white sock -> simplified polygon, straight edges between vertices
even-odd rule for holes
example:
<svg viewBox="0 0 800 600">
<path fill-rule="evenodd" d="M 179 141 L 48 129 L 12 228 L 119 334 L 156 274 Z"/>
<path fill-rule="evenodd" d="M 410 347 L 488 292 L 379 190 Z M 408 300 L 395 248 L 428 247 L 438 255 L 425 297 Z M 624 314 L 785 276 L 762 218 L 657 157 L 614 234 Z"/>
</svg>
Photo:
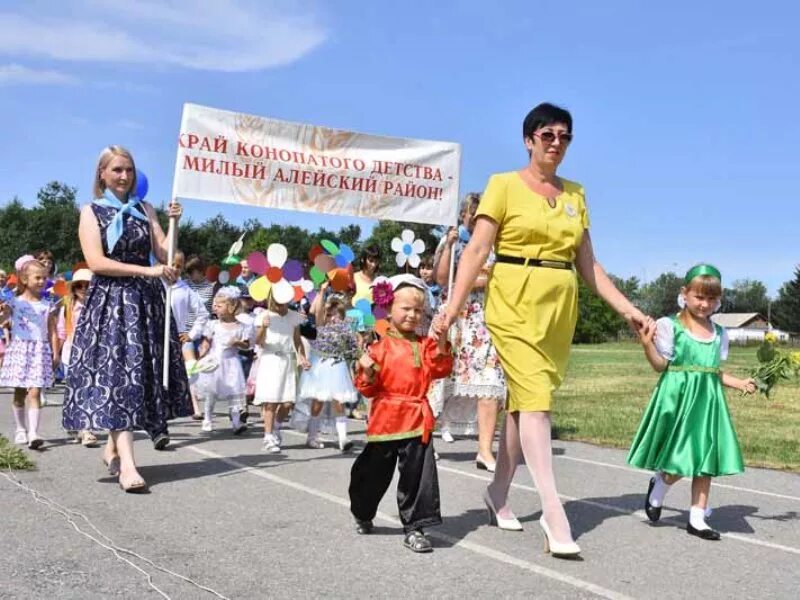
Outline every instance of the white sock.
<svg viewBox="0 0 800 600">
<path fill-rule="evenodd" d="M 204 406 L 204 419 L 209 422 L 213 421 L 213 414 L 215 402 L 214 400 L 209 398 L 209 399 L 205 401 Z"/>
<path fill-rule="evenodd" d="M 24 405 L 23 407 L 13 406 L 13 411 L 16 428 L 17 431 L 27 431 L 26 425 L 25 410 Z"/>
<path fill-rule="evenodd" d="M 655 483 L 649 498 L 649 503 L 654 507 L 662 507 L 666 493 L 668 492 L 671 486 L 663 480 L 661 471 L 655 474 Z"/>
<path fill-rule="evenodd" d="M 30 408 L 27 410 L 28 424 L 28 430 L 29 436 L 38 436 L 38 430 L 39 420 L 41 409 L 39 408 Z"/>
<path fill-rule="evenodd" d="M 311 416 L 310 415 L 308 423 L 308 433 L 307 437 L 309 442 L 317 438 L 319 425 L 319 417 Z"/>
<path fill-rule="evenodd" d="M 240 415 L 238 407 L 231 407 L 230 410 L 231 419 L 233 428 L 238 428 L 241 426 L 241 422 Z"/>
<path fill-rule="evenodd" d="M 696 529 L 701 530 L 710 528 L 705 521 L 705 515 L 706 509 L 696 506 L 692 506 L 690 509 L 690 514 L 689 523 Z"/>
<path fill-rule="evenodd" d="M 344 444 L 347 439 L 347 418 L 343 416 L 335 418 L 335 425 L 339 442 L 340 444 Z"/>
</svg>

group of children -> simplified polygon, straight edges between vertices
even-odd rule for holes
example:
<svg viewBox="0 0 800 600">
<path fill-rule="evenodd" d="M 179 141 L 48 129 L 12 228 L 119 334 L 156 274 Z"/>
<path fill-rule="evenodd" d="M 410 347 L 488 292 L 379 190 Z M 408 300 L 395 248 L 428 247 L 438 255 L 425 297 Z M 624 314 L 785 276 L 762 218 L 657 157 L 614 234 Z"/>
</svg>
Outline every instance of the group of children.
<svg viewBox="0 0 800 600">
<path fill-rule="evenodd" d="M 327 420 L 333 421 L 340 451 L 347 452 L 353 447 L 347 436 L 346 406 L 356 404 L 360 398 L 353 383 L 352 368 L 364 341 L 344 316 L 350 303 L 345 295 L 333 294 L 326 283 L 322 286 L 311 304 L 277 303 L 270 292 L 264 306 L 255 306 L 246 285 L 221 286 L 203 299 L 199 290 L 206 291 L 211 284 L 202 284 L 204 264 L 194 256 L 186 263 L 187 281 L 180 280 L 173 285 L 172 306 L 190 378 L 196 420 L 202 419 L 202 430 L 210 433 L 214 428 L 214 408 L 219 401 L 227 403 L 233 435 L 239 435 L 247 429 L 247 403 L 260 407 L 264 428 L 263 449 L 270 453 L 281 453 L 281 425 L 290 421 L 293 428 L 308 432 L 307 446 L 319 450 L 325 446 L 319 439 L 321 426 Z M 179 252 L 175 264 L 182 269 L 185 260 Z"/>
<path fill-rule="evenodd" d="M 358 533 L 369 534 L 380 501 L 399 467 L 398 502 L 406 547 L 415 552 L 429 552 L 433 548 L 423 529 L 441 523 L 438 480 L 431 435 L 436 423 L 427 395 L 432 382 L 451 373 L 453 361 L 447 337 L 434 324 L 432 338 L 419 334 L 430 305 L 431 288 L 414 275 L 399 275 L 387 280 L 392 290 L 387 301 L 388 327 L 376 342 L 357 332 L 347 320 L 348 299 L 322 287 L 305 312 L 300 306 L 277 303 L 270 293 L 265 307 L 256 308 L 244 289 L 233 286 L 216 287 L 205 281 L 203 262 L 194 257 L 186 263 L 188 278 L 173 285 L 173 309 L 197 407 L 202 403 L 202 431 L 212 432 L 216 402 L 227 402 L 233 435 L 245 432 L 248 402 L 261 407 L 264 431 L 263 449 L 270 453 L 281 453 L 280 424 L 287 421 L 291 410 L 294 427 L 307 430 L 307 446 L 322 449 L 319 434 L 324 420 L 333 422 L 340 452 L 351 450 L 344 410 L 362 395 L 371 400 L 366 445 L 352 466 L 349 495 Z M 726 331 L 710 322 L 721 295 L 721 274 L 711 265 L 699 265 L 686 274 L 681 311 L 639 331 L 648 361 L 662 374 L 628 456 L 629 464 L 656 472 L 646 493 L 645 506 L 649 520 L 658 521 L 669 486 L 682 477 L 693 478 L 688 532 L 703 539 L 719 539 L 719 534 L 706 523 L 711 477 L 743 472 L 743 461 L 721 386 L 752 394 L 755 382 L 723 373 L 719 368 L 727 353 Z M 66 298 L 54 300 L 46 292 L 53 265 L 47 257 L 26 255 L 16 262 L 16 288 L 2 293 L 0 321 L 11 332 L 0 372 L 0 386 L 14 388 L 15 442 L 36 449 L 44 444 L 38 430 L 41 390 L 52 385 L 55 366 L 69 364 L 71 340 L 93 274 L 85 269 L 74 272 Z M 73 432 L 85 446 L 97 443 L 93 432 Z"/>
</svg>

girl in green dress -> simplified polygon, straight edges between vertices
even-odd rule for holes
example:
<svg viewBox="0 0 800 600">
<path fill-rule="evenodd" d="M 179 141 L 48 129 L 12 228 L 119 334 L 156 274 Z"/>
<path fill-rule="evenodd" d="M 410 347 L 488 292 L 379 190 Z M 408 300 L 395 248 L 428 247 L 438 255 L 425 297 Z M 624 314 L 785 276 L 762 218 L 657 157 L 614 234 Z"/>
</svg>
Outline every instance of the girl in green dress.
<svg viewBox="0 0 800 600">
<path fill-rule="evenodd" d="M 692 477 L 692 498 L 687 532 L 706 540 L 718 540 L 721 535 L 705 522 L 711 477 L 740 473 L 744 470 L 741 452 L 726 402 L 723 386 L 733 388 L 749 394 L 755 391 L 755 380 L 736 378 L 720 370 L 720 361 L 727 358 L 728 338 L 724 329 L 711 321 L 710 317 L 719 307 L 722 288 L 720 272 L 712 265 L 701 264 L 690 269 L 685 278 L 679 301 L 682 310 L 674 317 L 665 317 L 640 329 L 639 334 L 648 360 L 655 370 L 662 373 L 641 422 L 627 459 L 630 465 L 657 472 L 650 480 L 645 502 L 645 512 L 652 523 L 659 520 L 665 496 L 671 485 L 683 477 Z"/>
</svg>

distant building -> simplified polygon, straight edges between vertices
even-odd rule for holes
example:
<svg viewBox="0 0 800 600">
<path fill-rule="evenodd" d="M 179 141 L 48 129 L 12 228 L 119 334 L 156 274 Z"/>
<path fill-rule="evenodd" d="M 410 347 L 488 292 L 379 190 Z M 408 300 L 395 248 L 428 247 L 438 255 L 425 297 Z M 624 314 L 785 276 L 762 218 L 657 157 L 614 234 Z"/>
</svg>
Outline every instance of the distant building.
<svg viewBox="0 0 800 600">
<path fill-rule="evenodd" d="M 770 332 L 777 336 L 778 341 L 785 342 L 789 342 L 790 336 L 787 332 L 772 328 L 766 318 L 759 313 L 716 313 L 711 318 L 713 322 L 723 327 L 727 330 L 730 341 L 736 343 L 758 342 L 763 341 L 765 334 Z"/>
</svg>

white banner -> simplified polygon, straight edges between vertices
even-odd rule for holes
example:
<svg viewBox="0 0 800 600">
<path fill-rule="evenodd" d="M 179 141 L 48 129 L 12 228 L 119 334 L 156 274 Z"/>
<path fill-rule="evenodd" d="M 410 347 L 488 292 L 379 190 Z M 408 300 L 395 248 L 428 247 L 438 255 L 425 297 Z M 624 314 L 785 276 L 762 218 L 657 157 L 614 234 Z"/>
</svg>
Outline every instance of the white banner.
<svg viewBox="0 0 800 600">
<path fill-rule="evenodd" d="M 377 136 L 281 121 L 186 103 L 183 112 L 172 196 L 183 199 L 205 200 L 291 210 L 433 224 L 455 225 L 457 216 L 460 162 L 460 144 Z"/>
</svg>

